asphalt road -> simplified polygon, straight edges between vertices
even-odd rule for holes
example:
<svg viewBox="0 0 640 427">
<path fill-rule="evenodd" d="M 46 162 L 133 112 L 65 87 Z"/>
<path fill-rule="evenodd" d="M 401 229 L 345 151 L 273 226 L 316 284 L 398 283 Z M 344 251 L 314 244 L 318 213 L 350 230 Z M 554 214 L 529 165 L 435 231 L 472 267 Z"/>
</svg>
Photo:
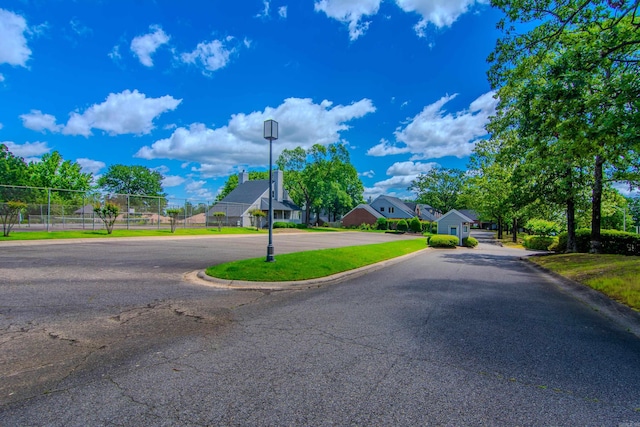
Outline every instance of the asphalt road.
<svg viewBox="0 0 640 427">
<path fill-rule="evenodd" d="M 74 244 L 0 246 L 0 426 L 195 425 L 557 425 L 640 426 L 640 339 L 557 287 L 553 279 L 519 261 L 522 251 L 481 244 L 478 249 L 429 250 L 383 269 L 338 284 L 300 291 L 264 292 L 228 291 L 198 286 L 181 280 L 183 273 L 230 259 L 265 255 L 264 242 L 255 237 L 79 243 Z M 276 235 L 277 254 L 307 248 L 364 243 L 361 239 L 394 239 L 400 237 L 354 233 L 335 235 Z"/>
</svg>

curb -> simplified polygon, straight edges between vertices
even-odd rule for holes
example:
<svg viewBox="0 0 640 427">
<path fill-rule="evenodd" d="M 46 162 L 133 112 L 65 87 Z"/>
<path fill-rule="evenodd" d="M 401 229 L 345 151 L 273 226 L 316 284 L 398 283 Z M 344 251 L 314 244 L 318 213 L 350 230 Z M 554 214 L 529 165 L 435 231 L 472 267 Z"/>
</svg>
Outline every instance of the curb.
<svg viewBox="0 0 640 427">
<path fill-rule="evenodd" d="M 431 248 L 425 248 L 414 252 L 394 258 L 332 275 L 318 278 L 297 281 L 275 282 L 262 282 L 231 280 L 215 278 L 207 275 L 204 270 L 198 270 L 187 273 L 183 276 L 185 281 L 195 284 L 217 288 L 230 290 L 263 291 L 301 290 L 305 289 L 316 288 L 337 283 L 349 279 L 361 276 L 387 266 L 395 264 L 429 250 Z"/>
<path fill-rule="evenodd" d="M 614 300 L 602 293 L 585 285 L 556 273 L 529 260 L 527 256 L 519 258 L 525 262 L 529 267 L 538 271 L 545 273 L 550 276 L 554 284 L 563 291 L 616 323 L 640 339 L 640 313 L 625 305 Z"/>
</svg>

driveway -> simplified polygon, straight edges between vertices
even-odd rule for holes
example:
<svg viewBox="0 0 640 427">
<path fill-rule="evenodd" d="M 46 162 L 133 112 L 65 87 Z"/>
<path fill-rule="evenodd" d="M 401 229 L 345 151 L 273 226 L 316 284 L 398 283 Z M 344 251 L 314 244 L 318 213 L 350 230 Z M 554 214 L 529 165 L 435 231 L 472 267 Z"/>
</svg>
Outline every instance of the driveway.
<svg viewBox="0 0 640 427">
<path fill-rule="evenodd" d="M 12 246 L 8 252 L 1 246 L 0 291 L 2 302 L 2 398 L 0 425 L 535 425 L 640 425 L 640 339 L 559 289 L 553 279 L 519 261 L 524 252 L 483 243 L 476 249 L 430 250 L 383 269 L 337 284 L 303 291 L 267 292 L 241 292 L 199 287 L 181 280 L 182 273 L 236 257 L 262 256 L 266 245 L 252 238 L 188 239 L 155 244 L 147 241 L 85 243 L 77 245 Z M 359 234 L 276 236 L 276 253 L 312 246 L 356 244 L 358 239 L 393 239 L 399 237 Z"/>
</svg>

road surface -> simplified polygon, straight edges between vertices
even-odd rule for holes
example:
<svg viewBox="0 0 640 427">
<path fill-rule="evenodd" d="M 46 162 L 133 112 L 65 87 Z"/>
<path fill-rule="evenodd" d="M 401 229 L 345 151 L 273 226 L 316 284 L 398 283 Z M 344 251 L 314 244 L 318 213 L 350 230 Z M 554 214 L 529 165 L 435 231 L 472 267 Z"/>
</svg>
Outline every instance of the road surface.
<svg viewBox="0 0 640 427">
<path fill-rule="evenodd" d="M 337 284 L 300 291 L 262 292 L 227 291 L 199 286 L 182 281 L 183 273 L 219 262 L 266 254 L 264 242 L 252 236 L 221 239 L 188 239 L 157 242 L 134 241 L 0 247 L 1 342 L 0 425 L 96 426 L 101 425 L 171 426 L 180 425 L 452 425 L 583 425 L 640 426 L 640 339 L 558 288 L 552 279 L 518 259 L 526 252 L 492 245 L 485 241 L 476 249 L 428 250 L 389 267 Z M 399 238 L 361 233 L 333 235 L 277 235 L 274 243 L 278 252 Z"/>
</svg>

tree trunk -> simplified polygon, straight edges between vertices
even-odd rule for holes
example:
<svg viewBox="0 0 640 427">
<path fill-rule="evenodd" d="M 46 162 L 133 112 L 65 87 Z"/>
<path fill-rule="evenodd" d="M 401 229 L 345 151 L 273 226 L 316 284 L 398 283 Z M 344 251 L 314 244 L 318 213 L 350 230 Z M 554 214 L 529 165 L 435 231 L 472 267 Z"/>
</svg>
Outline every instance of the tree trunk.
<svg viewBox="0 0 640 427">
<path fill-rule="evenodd" d="M 573 196 L 572 189 L 570 189 L 571 193 L 567 200 L 567 242 L 566 253 L 572 253 L 577 252 L 577 248 L 575 218 L 575 201 Z M 573 186 L 570 182 L 570 188 Z"/>
<path fill-rule="evenodd" d="M 497 220 L 498 230 L 498 239 L 501 240 L 502 240 L 503 236 L 503 223 L 502 218 L 498 218 Z"/>
<path fill-rule="evenodd" d="M 517 231 L 518 225 L 517 217 L 514 217 L 513 220 L 513 230 L 512 241 L 513 243 L 517 243 Z"/>
<path fill-rule="evenodd" d="M 601 208 L 603 188 L 603 169 L 604 159 L 598 154 L 595 159 L 594 184 L 592 195 L 592 212 L 591 235 L 591 248 L 590 252 L 597 254 L 602 253 L 601 230 Z"/>
</svg>

